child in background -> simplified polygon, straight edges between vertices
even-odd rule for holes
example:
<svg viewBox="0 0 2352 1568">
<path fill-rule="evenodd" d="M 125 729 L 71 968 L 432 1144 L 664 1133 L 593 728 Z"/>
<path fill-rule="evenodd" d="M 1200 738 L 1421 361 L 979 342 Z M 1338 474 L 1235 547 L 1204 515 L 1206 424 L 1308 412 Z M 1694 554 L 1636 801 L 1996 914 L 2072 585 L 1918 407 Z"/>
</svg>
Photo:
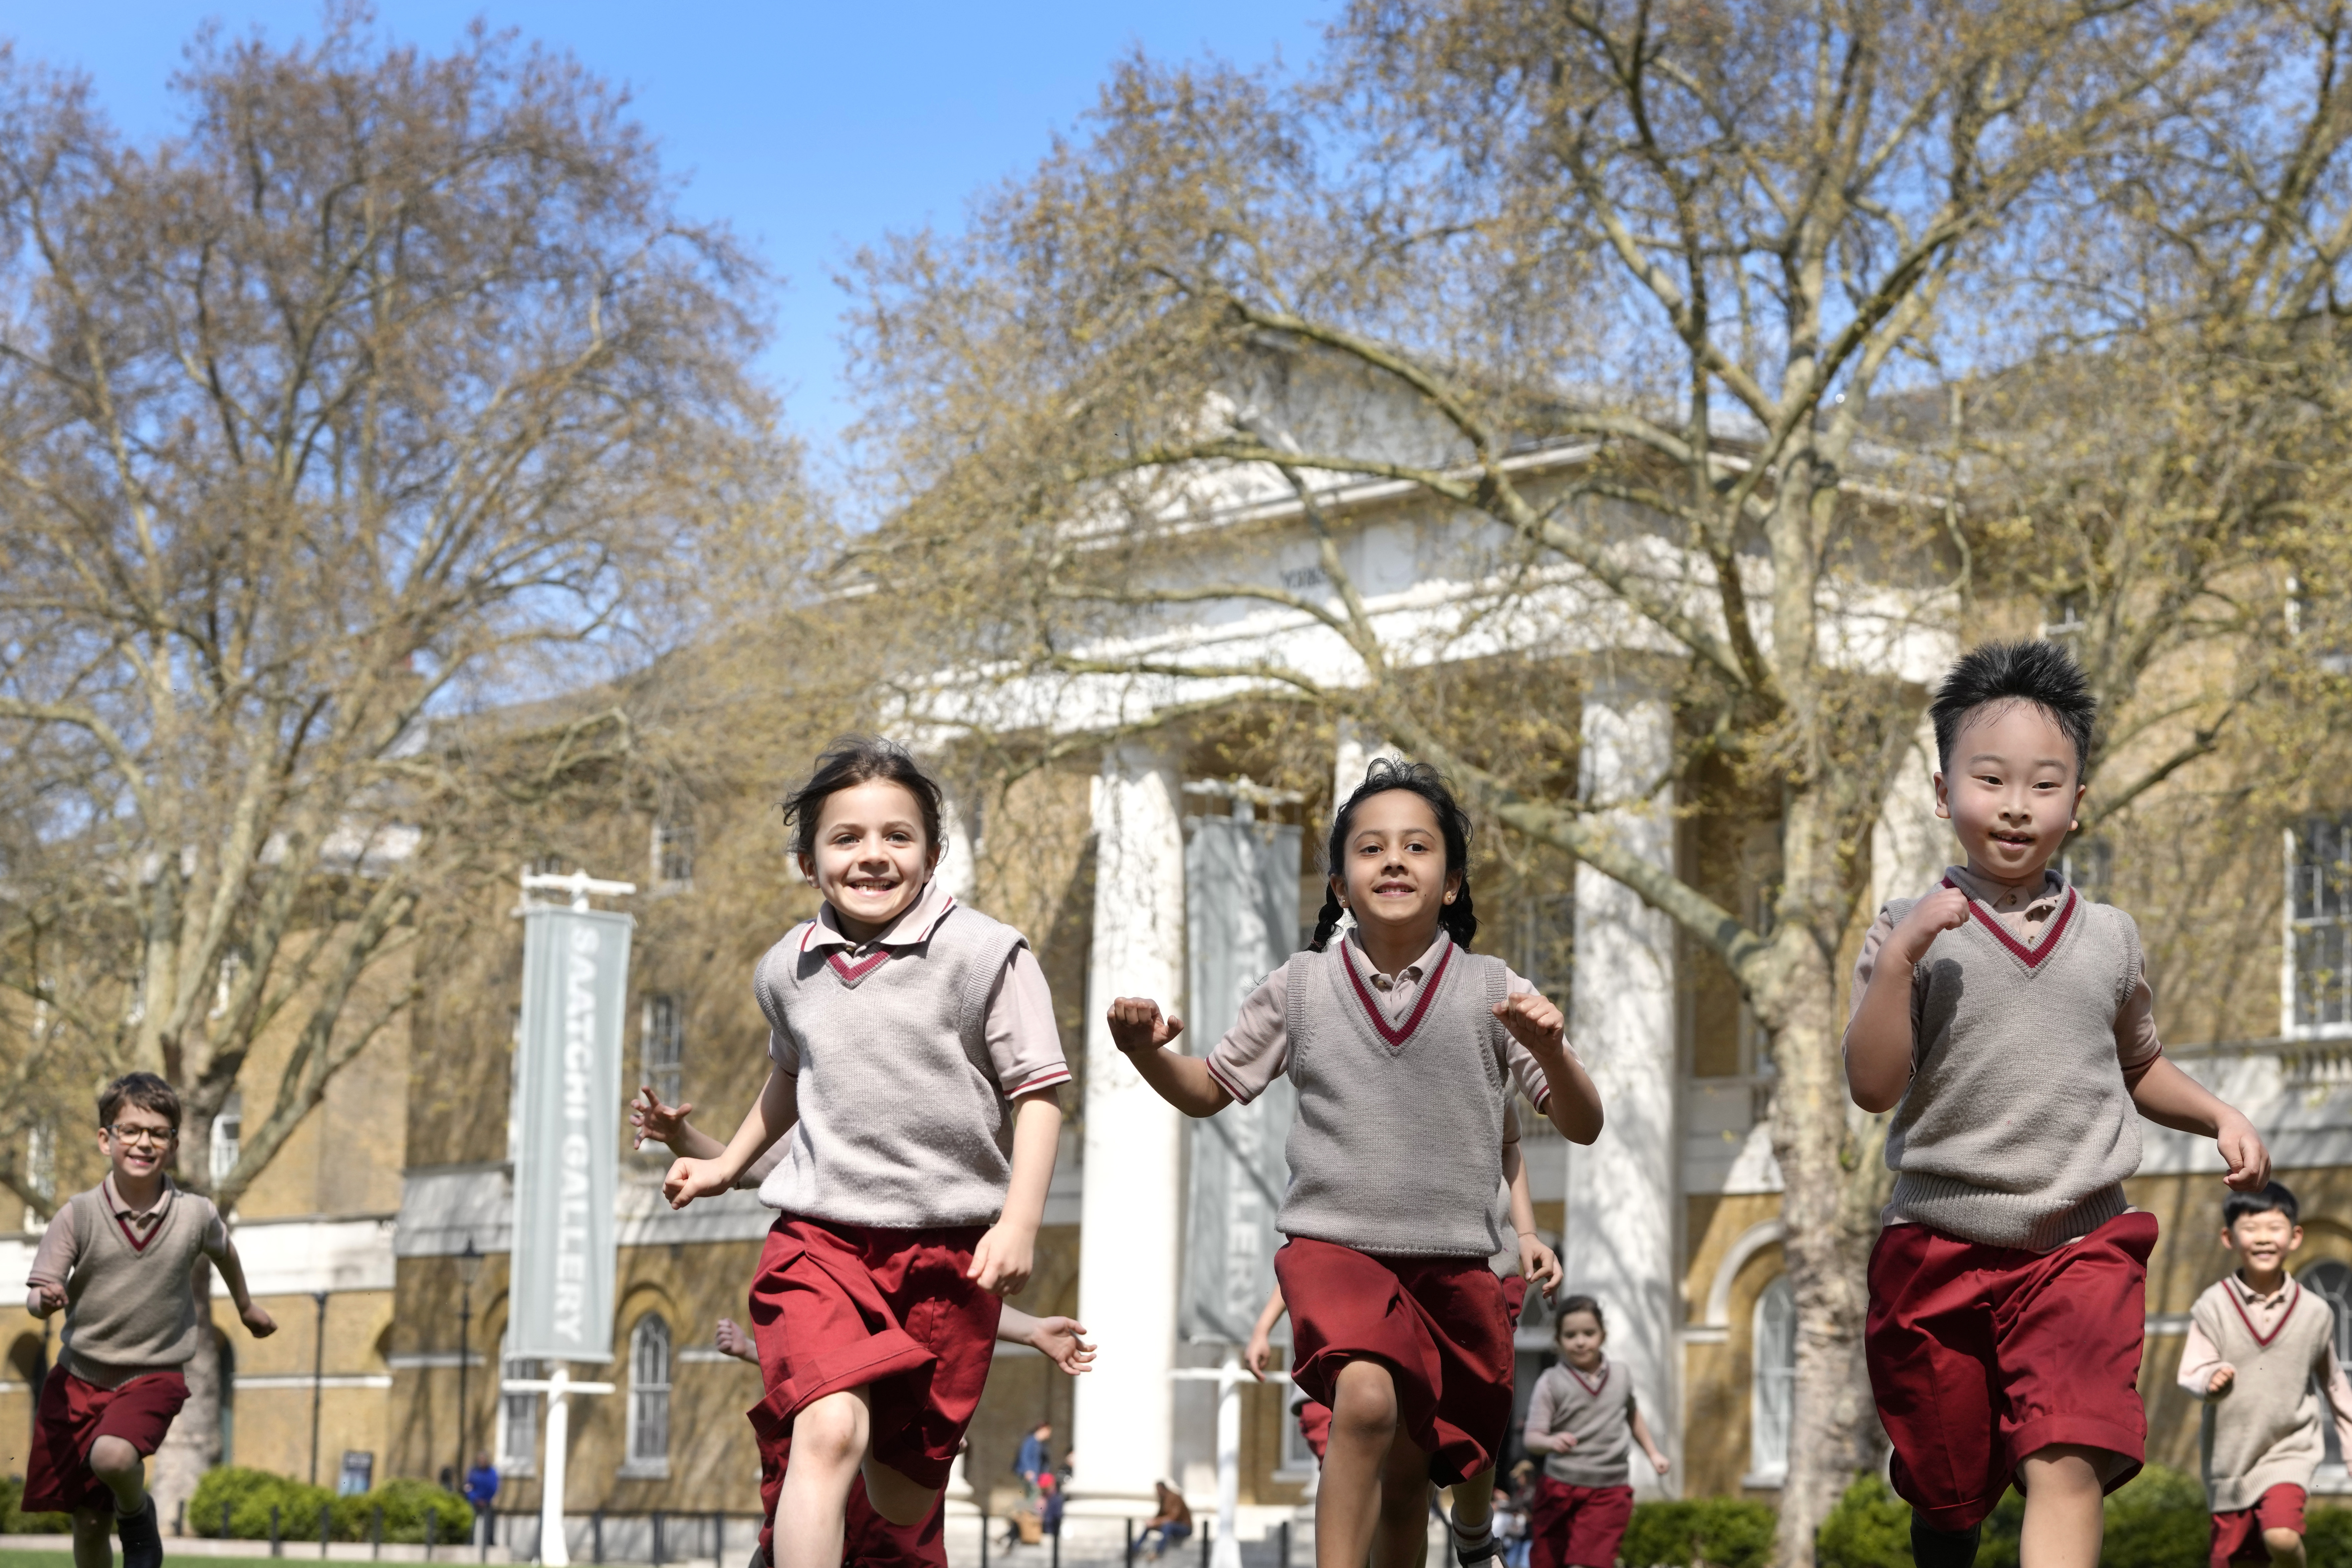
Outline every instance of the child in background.
<svg viewBox="0 0 2352 1568">
<path fill-rule="evenodd" d="M 43 1384 L 21 1505 L 26 1511 L 70 1511 L 77 1568 L 110 1568 L 110 1526 L 121 1535 L 125 1568 L 157 1568 L 164 1555 L 153 1500 L 144 1488 L 144 1458 L 154 1453 L 189 1393 L 181 1368 L 197 1352 L 202 1334 L 191 1278 L 199 1255 L 216 1266 L 243 1322 L 257 1339 L 276 1331 L 271 1315 L 250 1298 L 238 1256 L 215 1205 L 205 1197 L 182 1192 L 165 1173 L 177 1142 L 183 1109 L 176 1090 L 156 1075 L 137 1071 L 110 1082 L 99 1100 L 100 1147 L 112 1167 L 99 1187 L 69 1197 L 45 1230 L 28 1274 L 27 1310 L 37 1318 L 66 1310 L 59 1364 Z"/>
<path fill-rule="evenodd" d="M 1493 1215 L 1512 1081 L 1573 1142 L 1590 1143 L 1601 1130 L 1600 1099 L 1566 1043 L 1560 1012 L 1496 960 L 1466 952 L 1477 926 L 1467 883 L 1469 819 L 1434 769 L 1381 759 L 1336 814 L 1328 847 L 1328 890 L 1313 942 L 1245 998 L 1234 1027 L 1201 1058 L 1166 1049 L 1183 1027 L 1149 998 L 1117 998 L 1108 1011 L 1113 1041 L 1163 1098 L 1195 1118 L 1251 1100 L 1285 1071 L 1299 1091 L 1286 1152 L 1290 1181 L 1276 1225 L 1288 1238 L 1275 1262 L 1297 1339 L 1294 1381 L 1334 1415 L 1316 1503 L 1318 1568 L 1412 1562 L 1423 1548 L 1429 1486 L 1459 1487 L 1452 1526 L 1455 1556 L 1465 1566 L 1492 1557 L 1492 1474 L 1511 1419 L 1514 1354 L 1504 1289 L 1487 1261 L 1504 1244 Z M 1533 1274 L 1539 1240 L 1518 1237 L 1524 1274 Z M 1330 941 L 1346 914 L 1356 923 L 1339 942 Z"/>
<path fill-rule="evenodd" d="M 1630 1448 L 1638 1444 L 1655 1474 L 1666 1475 L 1671 1461 L 1656 1446 L 1635 1397 L 1631 1374 L 1604 1357 L 1606 1332 L 1601 1308 L 1592 1297 L 1574 1294 L 1561 1302 L 1554 1330 L 1559 1360 L 1538 1379 L 1523 1431 L 1525 1448 L 1544 1461 L 1528 1525 L 1531 1568 L 1612 1568 L 1632 1513 L 1633 1496 L 1630 1477 Z"/>
<path fill-rule="evenodd" d="M 793 928 L 756 966 L 753 990 L 770 1026 L 772 1066 L 764 1091 L 719 1155 L 677 1159 L 664 1183 L 674 1208 L 727 1190 L 778 1140 L 790 1140 L 759 1195 L 779 1212 L 751 1298 L 767 1395 L 752 1415 L 764 1448 L 793 1447 L 772 1519 L 778 1568 L 838 1568 L 849 1496 L 861 1476 L 873 1508 L 892 1523 L 914 1526 L 934 1509 L 984 1386 L 1002 1300 L 1028 1281 L 1062 1120 L 1055 1089 L 1068 1079 L 1045 977 L 1019 932 L 959 905 L 934 879 L 942 847 L 940 790 L 903 748 L 877 739 L 837 742 L 784 807 L 801 870 L 824 898 L 817 918 Z"/>
<path fill-rule="evenodd" d="M 1865 1354 L 1881 1421 L 1892 1442 L 1894 1489 L 1911 1504 L 1917 1568 L 1966 1568 L 1975 1556 L 1981 1522 L 2013 1479 L 2025 1495 L 2022 1568 L 2096 1568 L 2103 1530 L 2102 1497 L 2139 1470 L 2147 1427 L 2138 1391 L 2147 1261 L 2158 1232 L 2155 1216 L 2130 1208 L 2122 1184 L 2140 1163 L 2139 1117 L 2215 1140 L 2233 1190 L 2259 1191 L 2268 1180 L 2269 1154 L 2249 1121 L 2162 1057 L 2137 926 L 2124 910 L 2086 900 L 2052 868 L 2083 796 L 2096 704 L 2070 654 L 2053 642 L 1980 646 L 1954 665 L 1930 704 L 1939 753 L 1936 810 L 1952 822 L 1966 858 L 1923 897 L 1890 901 L 1864 939 L 1844 1048 L 1851 1099 L 1865 1111 L 1895 1110 L 1885 1154 L 1896 1177 L 1869 1268 Z"/>
<path fill-rule="evenodd" d="M 2178 1379 L 2181 1386 L 2203 1403 L 2200 1448 L 2204 1480 L 2213 1518 L 2211 1568 L 2227 1568 L 2233 1558 L 2252 1558 L 2304 1568 L 2305 1506 L 2314 1471 L 2324 1456 L 2321 1402 L 2325 1396 L 2345 1452 L 2352 1454 L 2352 1392 L 2335 1352 L 2336 1321 L 2330 1306 L 2287 1278 L 2286 1260 L 2303 1241 L 2296 1199 L 2275 1181 L 2258 1193 L 2233 1194 L 2224 1202 L 2221 1240 L 2243 1260 L 2236 1271 L 2206 1289 L 2193 1306 Z"/>
</svg>

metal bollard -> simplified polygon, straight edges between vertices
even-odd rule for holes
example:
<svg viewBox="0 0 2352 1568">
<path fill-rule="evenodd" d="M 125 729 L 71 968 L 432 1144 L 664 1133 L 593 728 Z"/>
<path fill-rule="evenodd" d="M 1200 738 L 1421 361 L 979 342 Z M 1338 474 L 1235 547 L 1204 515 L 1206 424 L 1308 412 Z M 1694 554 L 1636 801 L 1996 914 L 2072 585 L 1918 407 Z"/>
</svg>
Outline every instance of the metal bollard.
<svg viewBox="0 0 2352 1568">
<path fill-rule="evenodd" d="M 268 1537 L 270 1556 L 274 1558 L 283 1555 L 280 1533 L 280 1506 L 274 1503 L 270 1506 Z"/>
<path fill-rule="evenodd" d="M 651 1513 L 651 1568 L 660 1568 L 664 1561 L 663 1523 L 663 1511 L 657 1508 Z"/>
<path fill-rule="evenodd" d="M 714 1563 L 724 1568 L 725 1543 L 724 1540 L 725 1516 L 722 1511 L 714 1510 L 710 1516 L 712 1530 L 712 1556 Z"/>
<path fill-rule="evenodd" d="M 1213 1521 L 1204 1519 L 1201 1521 L 1200 1535 L 1200 1568 L 1211 1568 Z"/>
<path fill-rule="evenodd" d="M 592 1547 L 593 1563 L 599 1565 L 604 1564 L 604 1511 L 601 1507 L 592 1513 Z"/>
<path fill-rule="evenodd" d="M 381 1559 L 384 1511 L 383 1505 L 379 1503 L 373 1506 L 372 1513 L 370 1537 L 372 1548 L 372 1557 Z"/>
<path fill-rule="evenodd" d="M 984 1499 L 980 1505 L 980 1534 L 979 1568 L 988 1568 L 989 1557 L 989 1532 L 991 1521 L 987 1510 L 987 1504 Z"/>
<path fill-rule="evenodd" d="M 175 1510 L 175 1516 L 173 1532 L 174 1536 L 184 1536 L 185 1532 L 185 1522 L 187 1508 L 187 1500 L 183 1499 Z"/>
<path fill-rule="evenodd" d="M 230 1538 L 232 1511 L 230 1503 L 225 1500 L 221 1508 L 221 1518 L 220 1539 L 225 1541 Z"/>
<path fill-rule="evenodd" d="M 1125 1539 L 1123 1560 L 1126 1568 L 1133 1568 L 1136 1543 L 1135 1535 L 1135 1521 L 1130 1518 L 1124 1521 Z"/>
<path fill-rule="evenodd" d="M 1291 1568 L 1291 1542 L 1292 1528 L 1289 1521 L 1286 1521 L 1278 1525 L 1279 1555 L 1277 1568 Z"/>
<path fill-rule="evenodd" d="M 438 1512 L 437 1507 L 428 1506 L 425 1526 L 424 1560 L 429 1563 L 437 1542 Z"/>
<path fill-rule="evenodd" d="M 478 1514 L 480 1545 L 479 1562 L 487 1563 L 488 1551 L 492 1543 L 496 1529 L 496 1505 L 486 1502 Z"/>
<path fill-rule="evenodd" d="M 331 1529 L 331 1508 L 322 1504 L 320 1510 L 319 1530 L 320 1556 L 322 1561 L 328 1557 Z"/>
</svg>

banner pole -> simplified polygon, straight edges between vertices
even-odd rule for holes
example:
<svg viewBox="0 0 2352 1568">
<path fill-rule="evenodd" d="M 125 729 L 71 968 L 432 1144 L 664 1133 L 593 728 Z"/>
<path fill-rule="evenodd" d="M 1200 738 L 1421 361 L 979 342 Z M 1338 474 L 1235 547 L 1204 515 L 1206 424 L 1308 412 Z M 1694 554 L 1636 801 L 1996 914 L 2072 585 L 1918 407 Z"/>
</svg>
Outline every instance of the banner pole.
<svg viewBox="0 0 2352 1568">
<path fill-rule="evenodd" d="M 551 1568 L 568 1568 L 570 1562 L 564 1527 L 564 1508 L 568 1448 L 568 1398 L 570 1377 L 567 1363 L 558 1361 L 546 1383 L 544 1426 L 545 1445 L 541 1506 L 541 1560 Z"/>
<path fill-rule="evenodd" d="M 1216 1440 L 1217 1486 L 1217 1530 L 1212 1549 L 1211 1568 L 1243 1568 L 1237 1527 L 1243 1373 L 1236 1351 L 1229 1347 L 1220 1371 Z"/>
</svg>

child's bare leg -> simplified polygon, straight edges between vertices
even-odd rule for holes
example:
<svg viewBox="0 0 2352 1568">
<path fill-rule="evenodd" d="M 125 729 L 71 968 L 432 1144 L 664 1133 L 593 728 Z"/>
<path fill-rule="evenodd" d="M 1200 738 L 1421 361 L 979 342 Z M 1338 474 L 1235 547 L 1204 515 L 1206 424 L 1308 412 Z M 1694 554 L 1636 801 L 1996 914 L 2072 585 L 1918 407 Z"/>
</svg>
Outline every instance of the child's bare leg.
<svg viewBox="0 0 2352 1568">
<path fill-rule="evenodd" d="M 2303 1536 L 2291 1530 L 2281 1527 L 2265 1530 L 2263 1533 L 2263 1542 L 2269 1553 L 2272 1563 L 2284 1568 L 2305 1568 L 2305 1552 Z"/>
<path fill-rule="evenodd" d="M 843 1560 L 846 1500 L 869 1442 L 870 1410 L 866 1391 L 863 1386 L 824 1395 L 801 1410 L 793 1418 L 792 1450 L 775 1514 L 772 1558 L 777 1568 L 838 1568 Z"/>
<path fill-rule="evenodd" d="M 110 1504 L 85 1504 L 72 1513 L 73 1552 L 75 1568 L 110 1568 L 112 1562 L 112 1528 L 114 1510 Z"/>
<path fill-rule="evenodd" d="M 2104 1531 L 2102 1467 L 2113 1457 L 2102 1450 L 2074 1445 L 2052 1445 L 2027 1457 L 2019 1467 L 2026 1500 L 2020 1551 L 2021 1568 L 2097 1568 Z"/>
<path fill-rule="evenodd" d="M 94 1441 L 88 1459 L 93 1472 L 113 1495 L 119 1511 L 127 1513 L 138 1510 L 143 1497 L 143 1459 L 134 1446 L 122 1438 L 103 1435 Z"/>
<path fill-rule="evenodd" d="M 1398 1430 L 1398 1405 L 1392 1379 L 1386 1366 L 1375 1362 L 1351 1362 L 1340 1368 L 1333 1392 L 1331 1426 L 1316 1500 L 1317 1568 L 1363 1568 L 1371 1547 L 1382 1472 Z M 1411 1489 L 1411 1504 L 1417 1521 L 1424 1508 L 1423 1486 Z"/>
<path fill-rule="evenodd" d="M 1370 1552 L 1371 1568 L 1423 1568 L 1427 1555 L 1433 1490 L 1428 1473 L 1428 1454 L 1414 1445 L 1399 1422 L 1381 1468 L 1377 1522 Z"/>
<path fill-rule="evenodd" d="M 868 1498 L 877 1512 L 892 1524 L 904 1527 L 917 1525 L 928 1517 L 939 1496 L 938 1489 L 924 1488 L 893 1468 L 877 1462 L 868 1456 L 862 1466 Z"/>
</svg>

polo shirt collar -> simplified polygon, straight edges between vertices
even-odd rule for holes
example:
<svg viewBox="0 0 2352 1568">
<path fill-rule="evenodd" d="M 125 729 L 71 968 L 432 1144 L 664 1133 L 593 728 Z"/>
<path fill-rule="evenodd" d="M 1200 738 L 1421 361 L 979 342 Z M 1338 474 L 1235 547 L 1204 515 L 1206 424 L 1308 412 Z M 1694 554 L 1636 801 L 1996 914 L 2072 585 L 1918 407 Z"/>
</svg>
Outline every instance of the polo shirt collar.
<svg viewBox="0 0 2352 1568">
<path fill-rule="evenodd" d="M 135 1210 L 121 1196 L 110 1172 L 102 1181 L 101 1188 L 106 1205 L 110 1214 L 142 1225 L 160 1221 L 168 1212 L 177 1192 L 176 1185 L 168 1175 L 163 1177 L 162 1190 L 154 1204 L 144 1211 Z"/>
<path fill-rule="evenodd" d="M 2294 1283 L 2291 1276 L 2284 1278 L 2277 1289 L 2266 1295 L 2256 1293 L 2237 1270 L 2232 1270 L 2226 1278 L 2231 1286 L 2243 1302 L 2249 1305 L 2273 1304 L 2284 1300 L 2293 1289 Z"/>
<path fill-rule="evenodd" d="M 1992 882 L 1975 875 L 1963 866 L 1948 867 L 1946 875 L 1966 896 L 1992 907 L 2008 885 Z M 2056 868 L 2045 865 L 2042 887 L 2014 911 L 2000 911 L 2005 913 L 2028 911 L 2043 903 L 2062 899 L 2066 891 L 2066 882 Z"/>
<path fill-rule="evenodd" d="M 803 945 L 803 952 L 839 948 L 854 952 L 873 949 L 911 947 L 924 942 L 955 905 L 954 898 L 942 888 L 935 877 L 929 880 L 914 903 L 877 936 L 865 942 L 855 942 L 840 930 L 832 906 L 827 902 L 822 908 Z"/>
<path fill-rule="evenodd" d="M 1441 927 L 1436 939 L 1420 957 L 1392 975 L 1384 975 L 1377 969 L 1361 942 L 1359 928 L 1351 925 L 1344 940 L 1349 956 L 1364 977 L 1391 981 L 1410 980 L 1416 983 L 1431 973 L 1452 943 L 1450 934 Z"/>
</svg>

